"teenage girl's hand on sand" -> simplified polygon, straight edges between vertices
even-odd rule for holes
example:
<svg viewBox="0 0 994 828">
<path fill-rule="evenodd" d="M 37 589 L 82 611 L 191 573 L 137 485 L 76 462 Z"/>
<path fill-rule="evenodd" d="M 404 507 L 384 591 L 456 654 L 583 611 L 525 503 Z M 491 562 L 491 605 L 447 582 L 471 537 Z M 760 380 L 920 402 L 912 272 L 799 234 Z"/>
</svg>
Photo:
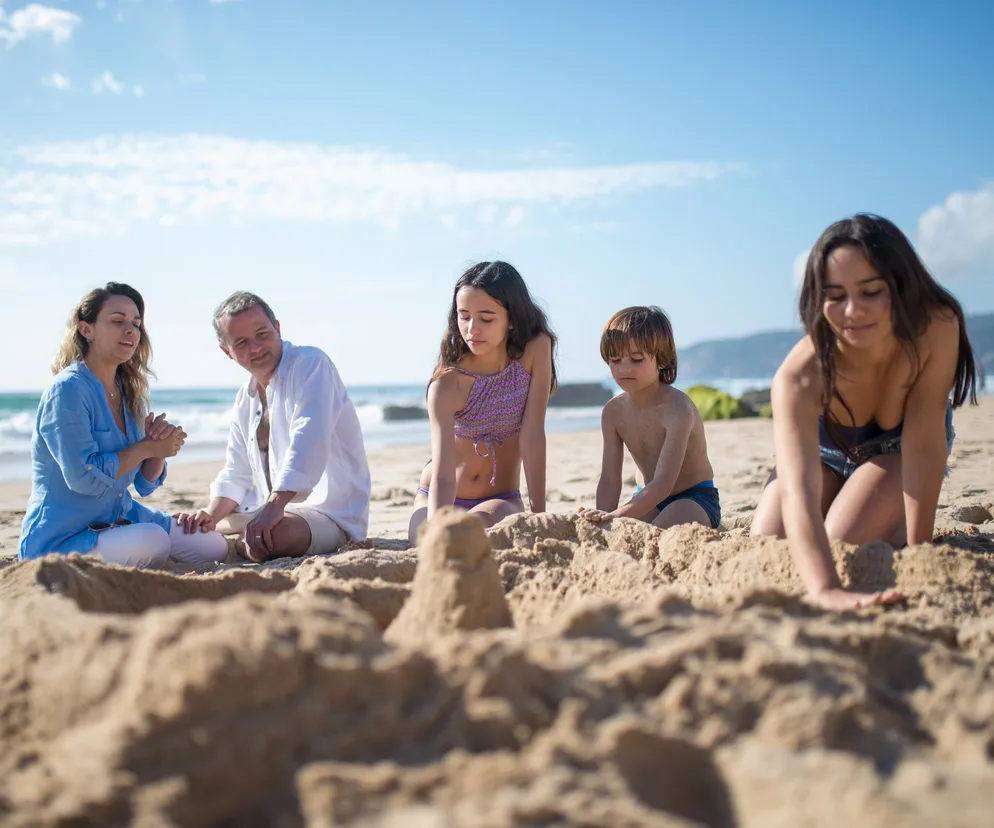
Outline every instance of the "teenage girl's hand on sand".
<svg viewBox="0 0 994 828">
<path fill-rule="evenodd" d="M 841 588 L 830 588 L 809 596 L 810 601 L 822 609 L 833 611 L 844 611 L 891 604 L 904 600 L 904 595 L 896 590 L 892 590 L 869 593 L 852 592 Z"/>
<path fill-rule="evenodd" d="M 614 517 L 610 512 L 597 509 L 588 509 L 581 506 L 578 510 L 580 516 L 592 522 L 598 523 L 610 520 Z"/>
</svg>

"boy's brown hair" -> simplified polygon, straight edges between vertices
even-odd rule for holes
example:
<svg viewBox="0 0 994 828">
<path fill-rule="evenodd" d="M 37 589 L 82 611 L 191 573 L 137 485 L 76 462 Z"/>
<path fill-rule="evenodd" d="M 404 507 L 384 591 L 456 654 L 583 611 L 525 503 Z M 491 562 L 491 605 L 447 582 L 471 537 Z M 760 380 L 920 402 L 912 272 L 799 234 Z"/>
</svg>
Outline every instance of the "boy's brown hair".
<svg viewBox="0 0 994 828">
<path fill-rule="evenodd" d="M 634 350 L 656 358 L 660 382 L 671 385 L 677 378 L 677 356 L 672 327 L 665 313 L 658 306 L 634 306 L 619 311 L 612 316 L 604 327 L 600 344 L 600 353 L 605 362 L 621 357 L 630 350 L 630 343 L 634 345 Z"/>
</svg>

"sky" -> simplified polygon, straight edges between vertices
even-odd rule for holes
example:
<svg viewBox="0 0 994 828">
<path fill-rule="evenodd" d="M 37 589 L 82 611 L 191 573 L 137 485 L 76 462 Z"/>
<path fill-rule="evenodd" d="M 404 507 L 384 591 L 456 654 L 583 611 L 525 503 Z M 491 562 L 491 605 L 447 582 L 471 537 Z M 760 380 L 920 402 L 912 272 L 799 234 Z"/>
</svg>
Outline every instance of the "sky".
<svg viewBox="0 0 994 828">
<path fill-rule="evenodd" d="M 825 226 L 858 210 L 884 214 L 906 232 L 938 279 L 974 314 L 994 310 L 994 6 L 985 2 L 700 2 L 551 0 L 501 3 L 305 0 L 66 0 L 44 4 L 0 0 L 0 292 L 5 308 L 0 345 L 0 390 L 42 389 L 70 310 L 87 291 L 109 280 L 129 282 L 143 293 L 159 386 L 233 386 L 244 376 L 218 349 L 210 323 L 214 306 L 235 289 L 253 290 L 271 302 L 287 340 L 324 347 L 349 385 L 426 382 L 434 365 L 456 278 L 472 263 L 499 258 L 516 265 L 559 336 L 559 371 L 566 381 L 605 377 L 597 346 L 603 324 L 614 311 L 631 304 L 659 304 L 671 317 L 678 345 L 797 325 L 797 270 Z"/>
</svg>

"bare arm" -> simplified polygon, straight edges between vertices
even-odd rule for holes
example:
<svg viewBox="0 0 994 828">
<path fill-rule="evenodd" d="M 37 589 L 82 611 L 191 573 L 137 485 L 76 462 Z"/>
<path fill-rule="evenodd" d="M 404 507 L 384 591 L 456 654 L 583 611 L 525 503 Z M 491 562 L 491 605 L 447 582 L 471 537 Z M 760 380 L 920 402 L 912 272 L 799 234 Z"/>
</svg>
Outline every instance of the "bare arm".
<svg viewBox="0 0 994 828">
<path fill-rule="evenodd" d="M 622 486 L 622 479 L 624 456 L 624 444 L 613 421 L 610 400 L 603 408 L 601 421 L 603 449 L 601 471 L 596 494 L 596 510 L 610 512 L 618 507 Z"/>
<path fill-rule="evenodd" d="M 551 340 L 546 334 L 539 334 L 527 345 L 526 352 L 530 366 L 531 381 L 521 426 L 520 441 L 521 456 L 528 490 L 531 512 L 544 512 L 546 507 L 546 444 L 545 421 L 552 380 L 552 353 Z"/>
<path fill-rule="evenodd" d="M 670 413 L 665 422 L 666 432 L 663 445 L 654 471 L 653 477 L 637 495 L 612 513 L 614 517 L 626 517 L 641 518 L 651 511 L 661 501 L 670 495 L 682 468 L 691 431 L 694 423 L 693 412 L 682 406 Z M 687 404 L 692 405 L 688 399 Z"/>
<path fill-rule="evenodd" d="M 238 503 L 230 498 L 222 497 L 213 497 L 205 511 L 208 513 L 215 523 L 231 515 L 236 510 Z"/>
<path fill-rule="evenodd" d="M 455 375 L 449 374 L 439 378 L 430 384 L 427 400 L 431 432 L 432 460 L 431 480 L 429 491 L 427 517 L 430 518 L 440 507 L 453 504 L 455 500 L 456 485 L 454 417 L 456 410 L 458 391 Z"/>
<path fill-rule="evenodd" d="M 774 438 L 783 523 L 791 554 L 807 592 L 815 603 L 824 609 L 845 610 L 892 602 L 903 598 L 897 591 L 862 593 L 843 589 L 832 557 L 830 545 L 821 511 L 822 485 L 821 459 L 818 438 L 818 417 L 821 411 L 820 392 L 813 355 L 805 366 L 804 355 L 792 352 L 775 376 L 771 394 L 774 417 Z"/>
<path fill-rule="evenodd" d="M 779 484 L 783 522 L 792 555 L 805 588 L 812 595 L 840 587 L 820 506 L 822 491 L 821 459 L 818 441 L 818 418 L 821 410 L 817 385 L 807 373 L 786 363 L 776 374 L 771 391 L 771 401 L 774 412 L 774 437 L 777 477 Z"/>
<path fill-rule="evenodd" d="M 959 343 L 958 320 L 935 319 L 927 332 L 929 354 L 907 397 L 902 435 L 902 478 L 908 545 L 932 542 L 936 508 L 942 484 L 947 455 L 945 417 L 950 392 L 954 383 Z"/>
</svg>

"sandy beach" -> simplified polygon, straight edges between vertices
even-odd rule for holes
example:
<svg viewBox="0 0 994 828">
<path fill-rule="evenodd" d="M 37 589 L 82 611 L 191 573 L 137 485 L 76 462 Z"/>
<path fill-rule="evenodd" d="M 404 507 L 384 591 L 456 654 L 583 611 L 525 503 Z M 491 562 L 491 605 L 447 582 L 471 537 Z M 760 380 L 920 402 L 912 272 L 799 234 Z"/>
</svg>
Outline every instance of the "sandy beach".
<svg viewBox="0 0 994 828">
<path fill-rule="evenodd" d="M 803 602 L 785 543 L 746 536 L 752 511 L 772 465 L 772 423 L 757 419 L 707 423 L 708 446 L 723 504 L 723 528 L 681 527 L 663 532 L 628 519 L 597 527 L 575 518 L 576 506 L 593 503 L 601 451 L 598 431 L 549 435 L 548 514 L 513 516 L 487 533 L 460 514 L 439 517 L 414 551 L 406 548 L 407 521 L 427 445 L 369 451 L 373 495 L 370 542 L 336 556 L 203 571 L 130 572 L 77 556 L 13 563 L 28 483 L 0 485 L 0 824 L 16 826 L 63 824 L 155 825 L 598 826 L 989 826 L 994 792 L 994 398 L 955 413 L 956 439 L 937 517 L 935 544 L 896 551 L 882 543 L 834 549 L 844 580 L 870 589 L 895 585 L 909 597 L 901 606 L 833 616 Z M 151 502 L 170 511 L 201 505 L 218 463 L 178 466 Z M 634 489 L 634 467 L 627 461 L 624 494 Z"/>
</svg>

